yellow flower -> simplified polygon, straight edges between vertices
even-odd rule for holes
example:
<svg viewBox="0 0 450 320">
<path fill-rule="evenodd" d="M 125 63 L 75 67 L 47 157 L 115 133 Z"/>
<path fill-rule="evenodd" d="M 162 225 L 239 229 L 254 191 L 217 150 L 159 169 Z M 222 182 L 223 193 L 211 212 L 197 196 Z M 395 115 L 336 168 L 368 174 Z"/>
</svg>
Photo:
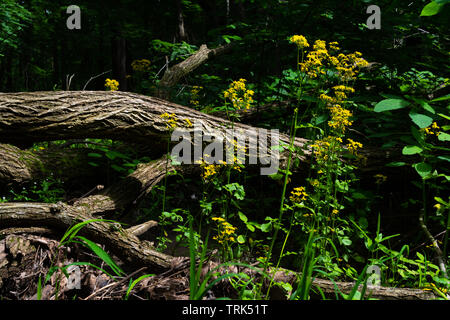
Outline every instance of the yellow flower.
<svg viewBox="0 0 450 320">
<path fill-rule="evenodd" d="M 319 51 L 317 50 L 322 50 L 326 51 L 326 41 L 320 40 L 316 40 L 313 46 L 313 49 Z"/>
<path fill-rule="evenodd" d="M 134 60 L 131 64 L 133 70 L 136 71 L 142 72 L 149 71 L 150 69 L 150 61 L 146 59 L 143 59 L 139 60 Z"/>
<path fill-rule="evenodd" d="M 345 131 L 346 127 L 351 126 L 353 122 L 348 119 L 352 116 L 352 113 L 348 110 L 343 108 L 338 104 L 337 104 L 330 107 L 329 106 L 329 110 L 331 115 L 331 120 L 327 122 L 329 126 L 343 133 Z"/>
<path fill-rule="evenodd" d="M 294 188 L 292 192 L 291 190 L 290 200 L 294 203 L 299 203 L 306 200 L 308 196 L 309 195 L 305 192 L 305 188 L 303 187 L 296 187 L 298 188 Z"/>
<path fill-rule="evenodd" d="M 305 37 L 301 35 L 294 35 L 289 39 L 291 43 L 293 43 L 297 45 L 300 49 L 304 48 L 309 47 L 309 45 Z"/>
<path fill-rule="evenodd" d="M 229 223 L 223 218 L 219 217 L 213 217 L 212 220 L 217 222 L 218 226 L 217 227 L 217 235 L 212 238 L 218 242 L 218 243 L 222 244 L 226 242 L 235 242 L 235 237 L 232 235 L 234 235 L 237 228 L 233 226 Z"/>
<path fill-rule="evenodd" d="M 187 127 L 192 127 L 193 125 L 191 121 L 187 118 L 184 119 L 184 120 L 186 124 Z"/>
<path fill-rule="evenodd" d="M 322 93 L 319 97 L 320 100 L 324 101 L 327 105 L 331 105 L 337 102 L 334 98 Z"/>
<path fill-rule="evenodd" d="M 339 212 L 339 210 L 337 209 L 333 209 L 332 212 L 333 215 L 337 215 Z"/>
<path fill-rule="evenodd" d="M 109 89 L 111 91 L 117 91 L 119 86 L 119 82 L 116 80 L 107 78 L 105 82 L 105 87 Z"/>
<path fill-rule="evenodd" d="M 199 92 L 204 88 L 201 86 L 193 86 L 191 90 L 191 98 L 190 103 L 194 106 L 198 106 L 199 104 Z"/>
<path fill-rule="evenodd" d="M 332 50 L 333 50 L 337 51 L 341 49 L 338 47 L 338 42 L 330 42 L 329 44 L 329 48 Z"/>
<path fill-rule="evenodd" d="M 161 118 L 166 119 L 166 125 L 168 129 L 175 128 L 177 127 L 177 121 L 178 119 L 175 114 L 172 114 L 164 113 L 160 115 Z M 190 124 L 190 121 L 187 119 L 184 120 L 188 120 Z"/>
<path fill-rule="evenodd" d="M 245 84 L 246 80 L 241 78 L 237 81 L 234 81 L 230 84 L 229 89 L 223 92 L 224 98 L 230 100 L 234 109 L 249 109 L 251 105 L 254 101 L 253 99 L 254 91 L 246 89 L 246 85 Z"/>
<path fill-rule="evenodd" d="M 351 139 L 347 139 L 348 142 L 347 147 L 350 152 L 354 155 L 356 155 L 357 151 L 357 149 L 362 148 L 363 146 L 361 143 L 354 141 Z"/>
<path fill-rule="evenodd" d="M 438 136 L 440 133 L 439 131 L 440 127 L 436 124 L 438 123 L 434 122 L 430 126 L 423 129 L 422 130 L 428 135 L 434 135 Z"/>
<path fill-rule="evenodd" d="M 436 208 L 436 210 L 440 210 L 441 208 L 441 204 L 436 204 L 435 203 L 434 208 Z"/>
</svg>

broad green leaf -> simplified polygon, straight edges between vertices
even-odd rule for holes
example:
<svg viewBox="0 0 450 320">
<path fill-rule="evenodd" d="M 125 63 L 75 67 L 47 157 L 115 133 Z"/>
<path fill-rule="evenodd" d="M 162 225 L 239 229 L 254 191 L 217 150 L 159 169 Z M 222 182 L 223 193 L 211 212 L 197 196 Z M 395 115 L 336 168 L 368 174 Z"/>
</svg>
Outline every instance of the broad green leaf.
<svg viewBox="0 0 450 320">
<path fill-rule="evenodd" d="M 402 154 L 405 155 L 411 155 L 420 153 L 424 150 L 423 149 L 417 146 L 405 146 L 402 151 Z"/>
<path fill-rule="evenodd" d="M 400 109 L 407 107 L 410 103 L 407 101 L 403 99 L 385 99 L 376 104 L 375 108 L 374 109 L 375 112 L 382 112 Z"/>
<path fill-rule="evenodd" d="M 416 112 L 411 112 L 410 111 L 409 116 L 412 120 L 419 128 L 423 128 L 427 127 L 432 124 L 433 120 L 432 118 L 423 114 L 415 113 Z"/>
<path fill-rule="evenodd" d="M 237 242 L 240 244 L 244 244 L 245 243 L 245 239 L 243 235 L 239 235 L 237 238 Z"/>
<path fill-rule="evenodd" d="M 450 134 L 448 134 L 444 132 L 440 132 L 438 136 L 438 139 L 441 141 L 450 141 Z"/>
<path fill-rule="evenodd" d="M 437 3 L 436 1 L 432 1 L 429 3 L 423 8 L 421 13 L 420 16 L 432 16 L 438 14 L 444 4 Z"/>
<path fill-rule="evenodd" d="M 424 179 L 430 174 L 432 169 L 431 165 L 430 165 L 426 163 L 423 162 L 415 164 L 413 166 L 419 175 Z"/>
</svg>

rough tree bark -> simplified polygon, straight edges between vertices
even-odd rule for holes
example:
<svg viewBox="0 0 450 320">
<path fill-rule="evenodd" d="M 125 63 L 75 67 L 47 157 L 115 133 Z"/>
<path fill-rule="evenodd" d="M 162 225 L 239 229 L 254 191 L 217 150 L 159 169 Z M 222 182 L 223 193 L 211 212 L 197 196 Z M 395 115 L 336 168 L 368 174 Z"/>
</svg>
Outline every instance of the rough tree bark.
<svg viewBox="0 0 450 320">
<path fill-rule="evenodd" d="M 192 123 L 196 122 L 202 125 L 204 135 L 220 134 L 224 136 L 227 130 L 233 126 L 238 135 L 245 135 L 246 130 L 254 132 L 257 128 L 240 123 L 232 123 L 222 118 L 202 113 L 187 107 L 168 102 L 160 99 L 132 93 L 120 92 L 76 91 L 53 91 L 51 92 L 0 93 L 0 142 L 16 144 L 30 144 L 35 142 L 79 138 L 107 138 L 147 145 L 161 154 L 166 152 L 166 144 L 172 129 L 167 126 L 167 121 L 160 116 L 167 113 L 176 115 L 179 126 L 183 126 L 191 133 L 195 132 L 193 127 L 186 127 L 185 118 Z M 401 154 L 395 150 L 375 150 L 367 148 L 362 150 L 361 154 L 367 157 L 367 168 L 376 167 L 381 163 L 398 159 Z M 302 150 L 301 154 L 296 154 L 301 160 L 306 160 L 310 152 L 306 139 L 296 137 L 294 146 Z M 280 133 L 280 144 L 289 145 L 289 136 Z M 281 156 L 281 162 L 286 157 L 286 150 Z"/>
</svg>

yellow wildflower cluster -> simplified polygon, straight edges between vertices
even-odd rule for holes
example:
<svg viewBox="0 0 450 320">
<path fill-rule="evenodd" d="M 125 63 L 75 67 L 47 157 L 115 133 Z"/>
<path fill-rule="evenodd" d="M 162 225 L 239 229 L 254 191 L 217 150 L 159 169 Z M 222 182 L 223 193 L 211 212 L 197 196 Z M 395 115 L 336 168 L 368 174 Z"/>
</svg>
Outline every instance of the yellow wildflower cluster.
<svg viewBox="0 0 450 320">
<path fill-rule="evenodd" d="M 105 87 L 109 89 L 111 91 L 117 91 L 119 86 L 119 82 L 116 80 L 107 78 L 105 82 Z"/>
<path fill-rule="evenodd" d="M 330 110 L 331 120 L 327 122 L 329 126 L 337 130 L 342 133 L 344 133 L 347 126 L 351 126 L 353 122 L 348 119 L 353 116 L 352 115 L 351 111 L 348 110 L 342 107 L 338 104 L 336 104 L 328 108 Z"/>
<path fill-rule="evenodd" d="M 150 70 L 150 61 L 146 59 L 142 59 L 140 60 L 134 60 L 131 64 L 132 68 L 134 71 L 145 72 Z"/>
<path fill-rule="evenodd" d="M 343 81 L 347 81 L 354 80 L 358 72 L 358 69 L 368 66 L 370 64 L 362 57 L 362 53 L 358 52 L 355 52 L 347 55 L 340 53 L 337 58 L 339 62 L 335 66 L 338 71 L 340 76 Z"/>
<path fill-rule="evenodd" d="M 237 81 L 233 81 L 230 85 L 228 90 L 224 91 L 224 95 L 225 99 L 229 99 L 235 109 L 244 109 L 248 110 L 253 102 L 253 98 L 254 92 L 253 90 L 248 90 L 245 85 L 246 79 L 241 78 Z"/>
<path fill-rule="evenodd" d="M 363 147 L 364 146 L 360 143 L 353 140 L 349 138 L 348 140 L 347 138 L 348 143 L 347 144 L 347 149 L 354 155 L 358 154 L 357 153 L 357 150 Z"/>
<path fill-rule="evenodd" d="M 368 66 L 368 62 L 362 58 L 362 54 L 358 52 L 351 53 L 346 55 L 340 52 L 337 56 L 330 55 L 328 49 L 335 52 L 340 50 L 338 42 L 330 42 L 327 49 L 326 41 L 321 40 L 316 40 L 313 46 L 313 50 L 308 53 L 305 61 L 300 63 L 301 71 L 306 73 L 310 78 L 316 78 L 320 75 L 326 73 L 323 67 L 326 66 L 334 67 L 338 72 L 341 81 L 347 82 L 347 81 L 355 79 L 358 72 L 359 68 Z M 307 43 L 307 40 L 302 36 L 294 36 L 289 40 L 296 43 Z"/>
<path fill-rule="evenodd" d="M 199 92 L 204 88 L 201 86 L 193 86 L 190 92 L 191 93 L 191 97 L 190 104 L 194 106 L 195 107 L 199 105 Z"/>
<path fill-rule="evenodd" d="M 352 121 L 348 119 L 353 115 L 350 111 L 342 107 L 341 104 L 345 103 L 347 97 L 347 93 L 353 93 L 356 91 L 351 87 L 340 85 L 332 87 L 334 93 L 334 97 L 328 95 L 324 93 L 320 94 L 319 99 L 327 105 L 331 115 L 331 119 L 328 123 L 329 126 L 335 129 L 340 133 L 344 133 L 346 128 L 347 127 L 352 125 Z"/>
<path fill-rule="evenodd" d="M 321 162 L 322 161 L 326 161 L 329 159 L 329 155 L 331 154 L 333 149 L 338 143 L 342 143 L 343 142 L 341 138 L 339 137 L 329 136 L 321 140 L 317 140 L 313 143 L 315 144 L 310 145 L 313 150 L 313 152 L 317 161 Z M 322 170 L 317 171 L 319 174 L 323 173 Z"/>
<path fill-rule="evenodd" d="M 229 164 L 225 161 L 221 160 L 217 161 L 220 163 L 211 163 L 211 161 L 206 161 L 208 160 L 202 159 L 195 162 L 200 165 L 202 169 L 202 177 L 206 180 L 215 175 L 219 172 L 221 168 L 225 166 L 229 166 L 234 170 L 241 172 L 241 168 L 240 164 L 242 164 L 242 160 L 241 162 L 235 155 L 234 158 L 234 162 L 233 164 Z M 209 156 L 205 154 L 204 157 L 208 159 Z"/>
<path fill-rule="evenodd" d="M 299 203 L 306 200 L 308 196 L 309 195 L 305 192 L 305 188 L 303 187 L 295 187 L 291 192 L 291 194 L 289 198 L 293 203 Z"/>
<path fill-rule="evenodd" d="M 166 125 L 168 129 L 173 129 L 177 127 L 178 126 L 177 121 L 179 120 L 176 116 L 175 114 L 164 113 L 160 115 L 161 118 L 166 120 Z M 184 118 L 186 119 L 183 119 L 184 125 L 187 127 L 192 127 L 193 125 L 189 119 L 188 118 Z"/>
<path fill-rule="evenodd" d="M 329 48 L 330 50 L 339 51 L 340 49 L 338 42 L 330 42 L 329 44 Z"/>
<path fill-rule="evenodd" d="M 429 135 L 434 135 L 438 136 L 440 133 L 439 128 L 440 130 L 440 128 L 435 121 L 434 123 L 433 121 L 432 125 L 423 129 L 426 134 Z"/>
<path fill-rule="evenodd" d="M 177 126 L 177 121 L 178 119 L 175 114 L 164 113 L 160 115 L 161 118 L 166 119 L 166 122 L 167 128 L 176 128 Z"/>
<path fill-rule="evenodd" d="M 289 38 L 290 42 L 296 44 L 300 49 L 304 48 L 309 47 L 309 45 L 305 37 L 301 35 L 295 35 Z"/>
<path fill-rule="evenodd" d="M 217 222 L 218 224 L 217 235 L 212 238 L 217 241 L 219 244 L 223 244 L 225 242 L 234 242 L 235 240 L 234 235 L 237 228 L 233 226 L 224 219 L 220 217 L 213 217 L 212 220 Z"/>
</svg>

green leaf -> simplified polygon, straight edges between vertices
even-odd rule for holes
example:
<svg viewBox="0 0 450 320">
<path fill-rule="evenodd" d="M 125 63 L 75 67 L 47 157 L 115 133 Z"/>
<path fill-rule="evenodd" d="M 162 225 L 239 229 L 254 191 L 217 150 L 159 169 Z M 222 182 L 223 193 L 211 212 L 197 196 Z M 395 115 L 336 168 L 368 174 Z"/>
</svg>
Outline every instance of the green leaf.
<svg viewBox="0 0 450 320">
<path fill-rule="evenodd" d="M 447 161 L 450 162 L 450 156 L 438 156 L 437 158 L 441 160 Z"/>
<path fill-rule="evenodd" d="M 240 219 L 245 223 L 247 223 L 248 219 L 246 215 L 243 213 L 239 211 L 238 214 Z"/>
<path fill-rule="evenodd" d="M 411 155 L 420 153 L 424 150 L 423 149 L 417 146 L 405 146 L 402 151 L 402 154 L 405 155 Z"/>
<path fill-rule="evenodd" d="M 245 243 L 245 239 L 243 235 L 239 235 L 237 238 L 237 242 L 240 244 L 244 244 Z"/>
<path fill-rule="evenodd" d="M 432 101 L 431 99 L 431 102 L 435 102 L 442 101 L 450 99 L 450 94 L 447 95 L 433 99 Z"/>
<path fill-rule="evenodd" d="M 342 237 L 342 244 L 345 246 L 349 246 L 353 243 L 352 242 L 348 237 L 344 237 L 343 239 Z"/>
<path fill-rule="evenodd" d="M 419 175 L 424 179 L 430 174 L 432 169 L 431 165 L 430 165 L 426 163 L 423 162 L 415 164 L 413 166 Z"/>
<path fill-rule="evenodd" d="M 89 219 L 76 224 L 67 230 L 61 239 L 60 242 L 59 246 L 62 246 L 65 239 L 68 238 L 68 242 L 69 241 L 86 225 L 90 223 L 97 222 L 108 222 L 117 223 L 117 222 L 113 220 L 101 219 Z"/>
<path fill-rule="evenodd" d="M 413 112 L 411 112 L 410 111 L 409 116 L 412 120 L 419 128 L 423 128 L 427 127 L 432 124 L 433 120 L 431 117 L 421 114 Z"/>
<path fill-rule="evenodd" d="M 407 101 L 403 99 L 385 99 L 376 104 L 374 110 L 376 112 L 381 112 L 394 110 L 401 109 L 407 107 L 410 103 Z"/>
<path fill-rule="evenodd" d="M 406 165 L 406 163 L 404 162 L 398 161 L 400 162 L 391 162 L 387 164 L 386 165 L 386 166 L 391 167 L 398 167 Z"/>
<path fill-rule="evenodd" d="M 261 224 L 261 231 L 264 232 L 269 232 L 271 228 L 272 223 L 271 222 L 267 222 L 269 223 Z"/>
<path fill-rule="evenodd" d="M 444 114 L 440 113 L 438 113 L 438 115 L 448 120 L 450 120 L 450 117 Z"/>
<path fill-rule="evenodd" d="M 444 4 L 440 3 L 435 2 L 437 1 L 433 1 L 429 3 L 423 8 L 421 13 L 420 16 L 431 16 L 436 15 L 440 11 Z"/>
<path fill-rule="evenodd" d="M 103 156 L 101 154 L 95 153 L 88 153 L 89 158 L 90 157 L 96 158 L 100 158 Z"/>
<path fill-rule="evenodd" d="M 250 224 L 246 224 L 247 229 L 252 232 L 256 231 L 255 230 L 255 227 L 254 226 Z"/>
<path fill-rule="evenodd" d="M 80 236 L 75 237 L 78 239 L 89 248 L 100 258 L 119 276 L 125 274 L 124 272 L 111 258 L 103 249 L 96 244 L 87 238 Z"/>
<path fill-rule="evenodd" d="M 141 276 L 132 282 L 128 289 L 126 293 L 125 300 L 128 300 L 129 295 L 131 292 L 131 291 L 135 285 L 144 279 L 148 277 L 154 276 L 156 274 L 146 274 Z"/>
<path fill-rule="evenodd" d="M 440 132 L 438 136 L 438 140 L 443 141 L 450 141 L 450 134 L 444 133 L 445 132 Z"/>
</svg>

